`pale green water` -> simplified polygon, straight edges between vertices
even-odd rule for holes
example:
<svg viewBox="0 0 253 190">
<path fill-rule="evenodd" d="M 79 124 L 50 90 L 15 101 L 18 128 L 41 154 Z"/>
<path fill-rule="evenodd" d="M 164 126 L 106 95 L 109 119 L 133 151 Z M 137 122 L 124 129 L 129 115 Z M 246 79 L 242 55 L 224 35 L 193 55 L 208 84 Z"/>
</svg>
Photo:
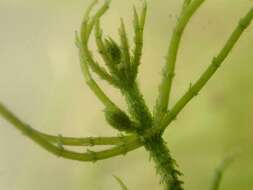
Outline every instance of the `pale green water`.
<svg viewBox="0 0 253 190">
<path fill-rule="evenodd" d="M 79 67 L 76 49 L 74 45 L 74 30 L 78 29 L 83 11 L 87 5 L 89 1 L 56 1 L 0 0 L 0 100 L 6 104 L 24 120 L 36 128 L 55 134 L 59 133 L 76 136 L 90 136 L 115 135 L 115 131 L 109 128 L 104 120 L 102 112 L 103 108 L 84 83 Z M 236 160 L 226 174 L 222 184 L 222 190 L 253 190 L 253 168 L 252 164 L 253 156 L 253 62 L 253 26 L 250 26 L 221 68 L 196 99 L 192 101 L 168 130 L 165 135 L 172 152 L 184 174 L 185 190 L 197 190 L 208 189 L 214 169 L 227 153 L 233 151 L 239 152 Z M 123 157 L 118 157 L 93 164 L 89 163 L 80 163 L 61 159 L 51 155 L 32 143 L 16 131 L 6 122 L 0 119 L 0 190 L 7 190 L 117 190 L 121 189 L 111 175 L 116 175 L 122 178 L 124 182 L 128 184 L 130 190 L 161 190 L 152 163 L 148 161 L 148 154 L 142 149 L 137 150 Z M 186 89 L 190 81 L 194 81 L 209 64 L 211 59 L 220 49 L 235 26 L 237 22 L 253 5 L 252 1 L 246 0 L 207 0 L 194 17 L 186 31 L 179 54 L 173 97 L 174 103 Z M 159 1 L 149 1 L 149 13 L 146 26 L 144 55 L 139 78 L 141 87 L 150 106 L 154 104 L 161 71 L 171 32 L 181 3 L 175 0 Z M 116 37 L 120 16 L 126 18 L 128 29 L 131 34 L 132 8 L 133 3 L 140 5 L 139 1 L 132 1 L 115 0 L 103 21 L 105 32 Z M 117 91 L 103 83 L 103 87 L 119 105 L 125 106 Z"/>
</svg>

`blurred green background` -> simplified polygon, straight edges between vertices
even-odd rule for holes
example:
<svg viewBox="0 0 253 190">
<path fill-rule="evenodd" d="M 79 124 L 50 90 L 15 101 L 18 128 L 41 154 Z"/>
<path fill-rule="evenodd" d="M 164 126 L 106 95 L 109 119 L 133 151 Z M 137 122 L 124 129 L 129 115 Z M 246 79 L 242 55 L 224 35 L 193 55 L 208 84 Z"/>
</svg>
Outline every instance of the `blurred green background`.
<svg viewBox="0 0 253 190">
<path fill-rule="evenodd" d="M 0 0 L 0 100 L 4 103 L 19 116 L 37 129 L 54 134 L 60 134 L 74 136 L 93 136 L 118 135 L 105 122 L 102 111 L 103 107 L 84 83 L 79 67 L 77 51 L 74 45 L 74 31 L 79 28 L 83 12 L 90 1 L 84 0 L 69 1 L 65 0 L 45 1 L 31 0 Z M 253 26 L 250 26 L 223 65 L 214 77 L 197 97 L 185 108 L 176 121 L 169 127 L 164 136 L 172 153 L 180 166 L 180 170 L 184 172 L 185 189 L 189 190 L 208 189 L 215 168 L 228 152 L 237 152 L 236 159 L 227 172 L 222 183 L 222 190 L 253 190 L 253 73 Z M 126 155 L 94 163 L 81 163 L 58 158 L 45 151 L 23 136 L 9 124 L 0 118 L 0 190 L 7 190 L 119 190 L 120 188 L 111 175 L 117 175 L 127 184 L 130 190 L 144 189 L 149 190 L 160 190 L 159 180 L 155 173 L 154 166 L 149 160 L 148 154 L 141 148 Z M 173 90 L 173 103 L 187 90 L 190 81 L 194 82 L 201 73 L 208 65 L 213 56 L 219 51 L 241 17 L 253 6 L 253 2 L 249 0 L 207 0 L 191 21 L 185 32 L 180 50 L 175 81 Z M 166 1 L 158 0 L 154 1 L 148 0 L 149 7 L 145 35 L 145 44 L 143 62 L 140 69 L 139 82 L 145 97 L 149 105 L 153 107 L 157 92 L 157 87 L 161 78 L 161 72 L 173 26 L 175 25 L 182 1 L 170 0 Z M 128 30 L 132 38 L 132 5 L 142 6 L 140 0 L 114 0 L 109 11 L 103 19 L 104 32 L 116 38 L 119 24 L 119 18 L 123 17 L 126 21 Z M 124 108 L 125 104 L 118 91 L 101 82 L 102 86 L 111 97 Z"/>
</svg>

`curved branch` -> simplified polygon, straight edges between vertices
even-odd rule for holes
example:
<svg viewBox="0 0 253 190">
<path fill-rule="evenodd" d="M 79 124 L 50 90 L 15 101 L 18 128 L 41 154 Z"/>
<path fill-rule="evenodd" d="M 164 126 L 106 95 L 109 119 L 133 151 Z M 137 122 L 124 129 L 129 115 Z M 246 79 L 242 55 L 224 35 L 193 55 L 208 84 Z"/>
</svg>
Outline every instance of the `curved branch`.
<svg viewBox="0 0 253 190">
<path fill-rule="evenodd" d="M 94 72 L 103 79 L 107 81 L 111 84 L 117 87 L 118 85 L 117 81 L 109 74 L 107 73 L 106 69 L 99 65 L 93 58 L 92 53 L 89 49 L 88 47 L 88 43 L 90 36 L 95 24 L 99 18 L 103 16 L 108 9 L 109 7 L 109 1 L 106 2 L 96 13 L 91 19 L 89 19 L 89 15 L 92 8 L 93 8 L 97 1 L 95 0 L 89 7 L 86 11 L 85 13 L 81 27 L 81 36 L 80 34 L 81 40 L 82 41 L 78 42 L 78 47 L 79 49 L 82 44 L 83 48 L 83 51 L 86 59 L 93 72 Z"/>
<path fill-rule="evenodd" d="M 113 108 L 117 107 L 103 91 L 92 77 L 89 71 L 88 64 L 88 62 L 86 54 L 83 46 L 80 43 L 79 50 L 79 55 L 81 67 L 85 80 L 87 84 L 94 93 L 98 98 L 104 105 L 105 107 L 109 107 Z"/>
<path fill-rule="evenodd" d="M 79 53 L 81 68 L 87 84 L 90 88 L 105 106 L 106 107 L 116 108 L 119 109 L 106 95 L 98 85 L 92 77 L 89 71 L 88 65 L 92 67 L 92 65 L 94 61 L 88 48 L 88 42 L 90 35 L 91 31 L 93 28 L 96 21 L 105 13 L 109 6 L 107 1 L 98 11 L 89 23 L 88 13 L 90 12 L 89 8 L 86 12 L 81 28 L 81 38 L 80 40 L 78 35 L 76 35 L 76 40 L 77 46 L 79 49 Z"/>
<path fill-rule="evenodd" d="M 17 129 L 32 140 L 34 142 L 49 152 L 57 156 L 62 157 L 68 159 L 82 161 L 90 161 L 94 162 L 100 160 L 112 157 L 119 155 L 125 154 L 128 152 L 138 148 L 142 146 L 141 142 L 136 143 L 136 138 L 138 137 L 133 137 L 133 139 L 128 138 L 130 139 L 124 143 L 110 149 L 105 150 L 98 152 L 94 152 L 89 150 L 85 153 L 79 153 L 67 150 L 61 145 L 63 144 L 58 144 L 58 146 L 51 143 L 45 138 L 38 133 L 28 125 L 23 122 L 7 109 L 4 105 L 0 104 L 0 114 Z"/>
</svg>

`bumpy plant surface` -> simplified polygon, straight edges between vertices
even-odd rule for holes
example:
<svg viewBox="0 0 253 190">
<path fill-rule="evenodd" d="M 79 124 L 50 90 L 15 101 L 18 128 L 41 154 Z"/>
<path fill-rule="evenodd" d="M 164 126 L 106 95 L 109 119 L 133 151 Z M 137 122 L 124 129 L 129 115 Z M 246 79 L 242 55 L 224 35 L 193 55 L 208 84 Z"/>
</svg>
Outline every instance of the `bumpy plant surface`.
<svg viewBox="0 0 253 190">
<path fill-rule="evenodd" d="M 241 19 L 221 50 L 211 61 L 211 63 L 195 83 L 190 84 L 188 89 L 174 105 L 170 107 L 170 97 L 175 71 L 176 62 L 182 36 L 187 25 L 194 14 L 205 0 L 185 0 L 183 4 L 181 12 L 172 34 L 164 68 L 162 72 L 162 80 L 158 89 L 158 95 L 155 106 L 151 111 L 147 105 L 139 88 L 137 81 L 138 69 L 141 62 L 143 43 L 143 38 L 145 22 L 147 14 L 147 4 L 145 3 L 141 11 L 137 11 L 135 7 L 133 11 L 134 47 L 131 49 L 123 19 L 121 19 L 121 25 L 119 29 L 120 43 L 110 37 L 104 37 L 100 24 L 101 19 L 109 7 L 109 1 L 106 1 L 91 17 L 91 13 L 97 3 L 96 0 L 91 3 L 86 11 L 81 25 L 80 32 L 76 32 L 76 45 L 79 52 L 80 62 L 82 73 L 87 84 L 104 106 L 104 111 L 105 118 L 109 125 L 122 134 L 122 135 L 114 137 L 82 137 L 78 138 L 59 135 L 50 135 L 39 131 L 24 122 L 8 109 L 4 104 L 0 104 L 0 115 L 8 121 L 17 129 L 43 148 L 51 153 L 63 158 L 79 161 L 94 162 L 120 155 L 123 155 L 138 148 L 143 147 L 149 152 L 152 159 L 153 160 L 162 185 L 165 190 L 183 190 L 183 183 L 180 178 L 181 174 L 177 167 L 176 161 L 172 156 L 162 136 L 165 130 L 176 118 L 180 112 L 200 91 L 219 68 L 253 18 L 253 8 Z M 128 109 L 124 110 L 118 107 L 105 93 L 91 75 L 95 74 L 119 90 L 127 103 Z M 223 171 L 231 160 L 229 156 L 218 168 L 210 190 L 218 190 Z M 104 67 L 96 61 L 89 47 L 89 42 L 92 32 L 94 32 L 97 48 L 104 62 L 106 67 Z M 98 146 L 101 145 L 109 145 L 114 147 L 100 151 L 96 151 L 88 149 L 86 153 L 73 151 L 65 146 L 79 146 Z M 123 189 L 127 189 L 126 185 L 117 177 L 115 177 Z"/>
</svg>

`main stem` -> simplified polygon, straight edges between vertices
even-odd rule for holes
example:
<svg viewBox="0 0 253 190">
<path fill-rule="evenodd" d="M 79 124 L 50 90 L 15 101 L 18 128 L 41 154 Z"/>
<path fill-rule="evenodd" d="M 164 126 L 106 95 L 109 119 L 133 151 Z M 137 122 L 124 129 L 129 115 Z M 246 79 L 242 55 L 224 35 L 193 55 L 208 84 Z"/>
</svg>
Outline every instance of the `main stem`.
<svg viewBox="0 0 253 190">
<path fill-rule="evenodd" d="M 150 152 L 150 155 L 152 159 L 155 163 L 156 170 L 158 175 L 160 175 L 160 183 L 164 186 L 164 190 L 183 190 L 182 186 L 183 182 L 178 177 L 182 174 L 176 169 L 177 165 L 176 162 L 172 157 L 169 150 L 164 141 L 160 136 L 156 136 L 151 138 L 146 141 L 145 146 L 146 150 Z"/>
<path fill-rule="evenodd" d="M 179 178 L 181 174 L 177 169 L 176 161 L 172 157 L 168 148 L 165 143 L 160 134 L 159 135 L 155 134 L 148 137 L 144 137 L 144 146 L 149 153 L 152 159 L 155 163 L 157 173 L 160 177 L 160 181 L 163 185 L 165 190 L 183 190 L 182 183 Z M 131 115 L 140 122 L 141 128 L 139 132 L 138 131 L 139 136 L 143 136 L 143 130 L 150 128 L 154 128 L 154 124 L 152 116 L 149 111 L 141 94 L 136 83 L 134 85 L 126 90 L 124 94 L 126 98 Z"/>
<path fill-rule="evenodd" d="M 122 93 L 125 97 L 128 107 L 128 109 L 132 117 L 140 123 L 142 130 L 152 127 L 152 122 L 153 124 L 152 117 L 152 116 L 149 110 L 149 109 L 145 103 L 145 101 L 138 87 L 137 83 L 134 82 L 133 84 L 129 84 L 126 88 L 122 89 Z M 140 131 L 140 134 L 142 134 L 143 131 Z"/>
</svg>

